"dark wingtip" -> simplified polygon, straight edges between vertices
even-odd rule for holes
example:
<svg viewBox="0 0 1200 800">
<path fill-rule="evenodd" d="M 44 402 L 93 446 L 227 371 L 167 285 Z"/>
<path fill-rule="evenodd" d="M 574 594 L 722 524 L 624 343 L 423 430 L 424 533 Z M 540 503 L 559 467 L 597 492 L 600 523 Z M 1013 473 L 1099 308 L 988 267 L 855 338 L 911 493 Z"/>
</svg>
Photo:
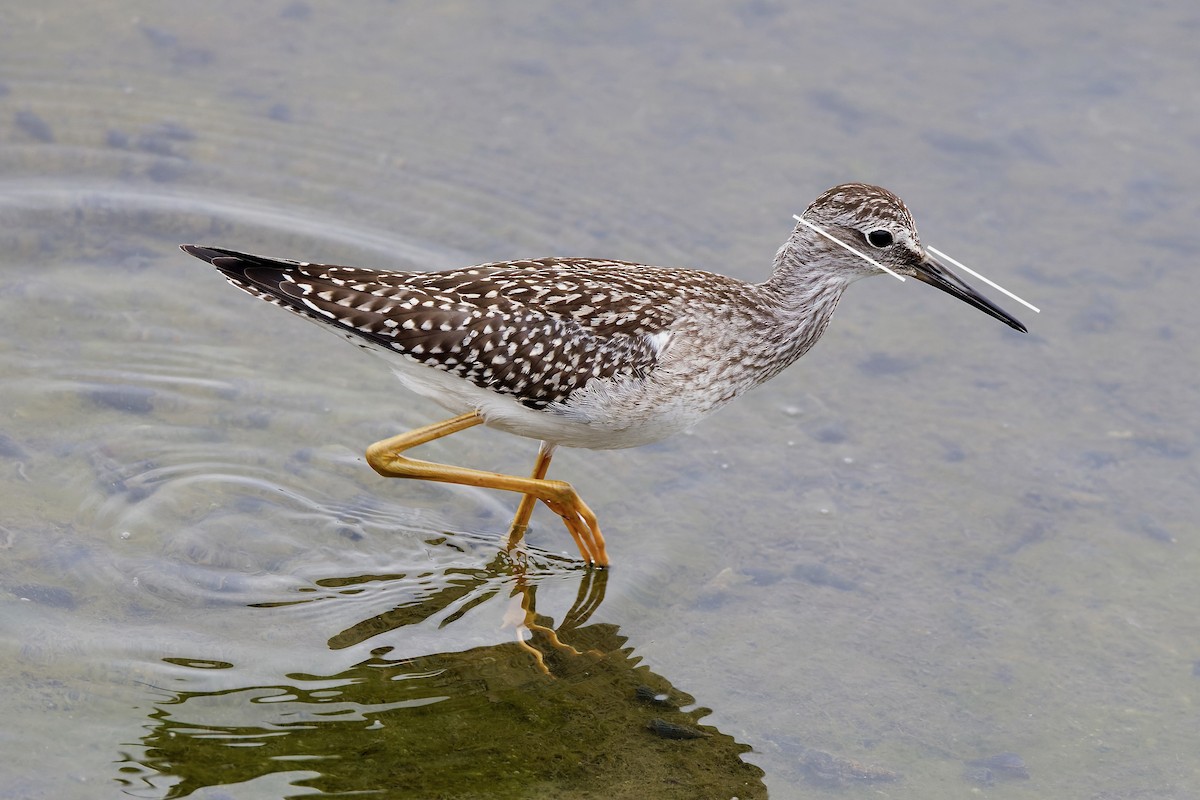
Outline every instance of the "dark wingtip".
<svg viewBox="0 0 1200 800">
<path fill-rule="evenodd" d="M 178 247 L 184 252 L 211 264 L 217 258 L 227 254 L 217 249 L 213 248 L 189 244 L 182 244 Z"/>
<path fill-rule="evenodd" d="M 244 274 L 247 268 L 258 266 L 272 266 L 273 260 L 247 254 L 238 251 L 222 248 L 185 244 L 180 246 L 181 250 L 214 266 L 228 277 Z"/>
</svg>

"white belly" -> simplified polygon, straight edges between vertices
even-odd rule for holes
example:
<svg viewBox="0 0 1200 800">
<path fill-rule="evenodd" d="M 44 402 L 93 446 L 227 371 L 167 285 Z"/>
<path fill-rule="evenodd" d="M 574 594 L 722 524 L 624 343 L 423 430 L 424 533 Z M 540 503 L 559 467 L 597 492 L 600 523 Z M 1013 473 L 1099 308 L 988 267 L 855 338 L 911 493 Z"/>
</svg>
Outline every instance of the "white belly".
<svg viewBox="0 0 1200 800">
<path fill-rule="evenodd" d="M 652 443 L 692 427 L 710 410 L 691 407 L 683 400 L 688 392 L 676 392 L 670 397 L 652 382 L 596 380 L 574 393 L 567 404 L 554 404 L 538 410 L 525 406 L 509 395 L 497 394 L 446 372 L 403 358 L 388 358 L 400 381 L 409 389 L 436 402 L 456 414 L 479 411 L 488 426 L 517 435 L 565 446 L 592 449 L 620 449 Z"/>
</svg>

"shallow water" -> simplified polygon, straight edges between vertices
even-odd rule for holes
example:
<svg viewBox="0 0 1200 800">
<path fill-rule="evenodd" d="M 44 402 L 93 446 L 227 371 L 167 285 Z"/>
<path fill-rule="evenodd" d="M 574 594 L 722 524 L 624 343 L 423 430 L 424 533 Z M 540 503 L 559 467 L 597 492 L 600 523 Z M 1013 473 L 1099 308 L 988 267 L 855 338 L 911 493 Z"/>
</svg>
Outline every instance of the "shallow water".
<svg viewBox="0 0 1200 800">
<path fill-rule="evenodd" d="M 0 32 L 0 320 L 0 714 L 0 797 L 271 797 L 368 793 L 388 797 L 963 797 L 1200 797 L 1196 710 L 1200 668 L 1196 336 L 1189 234 L 1198 215 L 1200 113 L 1194 88 L 1200 12 L 1179 1 L 1132 13 L 1118 4 L 1052 12 L 1032 3 L 980 9 L 945 3 L 796 8 L 758 0 L 742 3 L 329 8 L 298 1 L 257 6 L 49 2 L 7 11 Z M 499 551 L 516 500 L 477 489 L 383 480 L 361 458 L 368 443 L 445 415 L 399 387 L 379 360 L 234 290 L 175 246 L 191 241 L 317 261 L 426 268 L 549 254 L 590 255 L 701 267 L 759 280 L 798 212 L 823 188 L 848 179 L 884 184 L 908 200 L 925 239 L 1042 306 L 1024 337 L 936 292 L 879 279 L 854 286 L 821 344 L 792 369 L 684 436 L 632 452 L 560 452 L 553 467 L 599 511 L 615 568 L 599 575 L 578 568 L 567 532 L 541 508 L 522 554 Z M 475 429 L 427 448 L 438 460 L 525 473 L 537 445 Z"/>
</svg>

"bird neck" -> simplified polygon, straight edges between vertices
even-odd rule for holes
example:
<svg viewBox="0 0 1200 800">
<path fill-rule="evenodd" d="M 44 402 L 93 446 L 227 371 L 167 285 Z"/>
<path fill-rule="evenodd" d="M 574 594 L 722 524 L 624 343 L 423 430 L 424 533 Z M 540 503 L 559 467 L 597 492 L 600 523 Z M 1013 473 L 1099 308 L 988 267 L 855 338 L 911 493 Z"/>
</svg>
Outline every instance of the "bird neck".
<svg viewBox="0 0 1200 800">
<path fill-rule="evenodd" d="M 776 255 L 773 274 L 761 287 L 772 299 L 772 303 L 781 315 L 794 320 L 802 326 L 817 326 L 823 331 L 843 292 L 854 279 L 841 272 L 830 269 L 828 249 L 796 230 Z"/>
<path fill-rule="evenodd" d="M 837 306 L 843 292 L 851 281 L 832 271 L 826 266 L 829 255 L 795 232 L 792 237 L 777 253 L 772 276 L 759 286 L 775 316 L 774 327 L 785 334 L 777 343 L 783 367 L 792 363 L 806 353 L 817 341 L 824 332 Z"/>
</svg>

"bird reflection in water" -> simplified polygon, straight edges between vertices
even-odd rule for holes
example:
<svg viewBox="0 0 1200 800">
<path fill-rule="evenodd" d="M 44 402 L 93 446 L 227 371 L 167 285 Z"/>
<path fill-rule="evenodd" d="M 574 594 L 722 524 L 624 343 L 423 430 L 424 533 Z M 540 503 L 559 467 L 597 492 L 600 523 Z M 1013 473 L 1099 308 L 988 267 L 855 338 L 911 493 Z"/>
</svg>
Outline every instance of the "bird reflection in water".
<svg viewBox="0 0 1200 800">
<path fill-rule="evenodd" d="M 517 572 L 512 596 L 505 618 L 505 624 L 516 631 L 516 640 L 519 647 L 529 653 L 539 670 L 548 676 L 552 674 L 545 660 L 546 647 L 551 651 L 578 657 L 583 655 L 579 650 L 561 640 L 549 619 L 544 624 L 539 618 L 536 611 L 536 597 L 537 585 L 528 583 L 523 569 Z M 607 573 L 588 571 L 581 580 L 576 599 L 564 619 L 560 628 L 565 631 L 575 630 L 583 624 L 599 606 L 603 600 L 607 581 Z M 602 658 L 604 654 L 597 650 L 589 650 L 588 656 Z"/>
<path fill-rule="evenodd" d="M 500 554 L 485 568 L 445 569 L 441 585 L 419 598 L 357 622 L 328 639 L 330 651 L 353 650 L 369 642 L 394 641 L 371 649 L 366 659 L 334 674 L 316 675 L 294 670 L 265 685 L 256 666 L 173 658 L 172 663 L 190 667 L 184 680 L 205 691 L 156 690 L 145 733 L 118 762 L 118 782 L 133 796 L 186 797 L 206 787 L 241 785 L 300 787 L 331 794 L 370 792 L 386 797 L 541 796 L 570 797 L 766 797 L 762 771 L 741 758 L 750 748 L 700 721 L 710 713 L 643 664 L 613 623 L 589 621 L 605 598 L 607 571 L 531 568 L 523 555 Z M 511 603 L 502 615 L 510 632 L 499 641 L 454 651 L 398 656 L 404 635 L 422 623 L 433 623 L 441 633 L 503 596 Z M 536 609 L 538 589 L 578 578 L 576 598 L 559 625 Z M 352 594 L 369 582 L 409 580 L 404 576 L 366 576 L 320 581 L 325 601 Z M 258 682 L 237 681 L 239 671 Z M 281 603 L 268 603 L 279 615 Z"/>
</svg>

